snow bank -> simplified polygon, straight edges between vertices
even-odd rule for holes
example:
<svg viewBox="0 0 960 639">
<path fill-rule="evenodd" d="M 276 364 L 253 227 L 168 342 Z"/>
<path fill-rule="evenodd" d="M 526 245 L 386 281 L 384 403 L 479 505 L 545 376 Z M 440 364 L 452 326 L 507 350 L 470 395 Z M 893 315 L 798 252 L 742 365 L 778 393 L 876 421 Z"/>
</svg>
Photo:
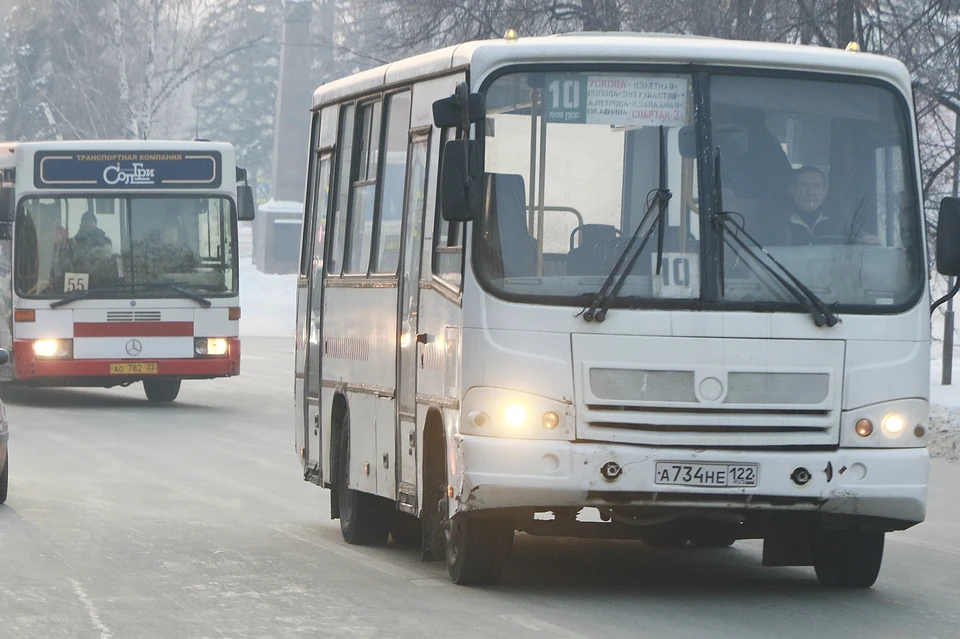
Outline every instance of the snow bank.
<svg viewBox="0 0 960 639">
<path fill-rule="evenodd" d="M 296 274 L 280 275 L 262 273 L 254 267 L 252 261 L 247 257 L 240 260 L 240 290 L 241 308 L 240 333 L 242 337 L 288 337 L 292 339 L 295 334 L 296 320 Z"/>
<path fill-rule="evenodd" d="M 241 222 L 238 231 L 238 244 L 240 263 L 240 288 L 241 310 L 240 331 L 241 337 L 290 337 L 292 347 L 296 324 L 296 274 L 279 275 L 262 273 L 254 267 L 252 259 L 252 227 L 250 222 Z"/>
</svg>

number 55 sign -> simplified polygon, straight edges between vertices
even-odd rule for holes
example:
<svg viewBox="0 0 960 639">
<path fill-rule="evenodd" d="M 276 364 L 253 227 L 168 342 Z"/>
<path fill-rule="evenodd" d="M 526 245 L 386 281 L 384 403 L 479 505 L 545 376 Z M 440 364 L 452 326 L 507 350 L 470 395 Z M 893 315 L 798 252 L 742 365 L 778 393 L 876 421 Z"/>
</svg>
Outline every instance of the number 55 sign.
<svg viewBox="0 0 960 639">
<path fill-rule="evenodd" d="M 699 297 L 699 262 L 697 253 L 669 253 L 665 252 L 662 255 L 660 275 L 656 274 L 657 258 L 655 254 L 651 256 L 651 271 L 653 279 L 653 287 L 654 297 L 661 298 L 686 299 Z"/>
<path fill-rule="evenodd" d="M 80 291 L 89 289 L 89 274 L 85 273 L 65 273 L 64 278 L 64 292 Z"/>
</svg>

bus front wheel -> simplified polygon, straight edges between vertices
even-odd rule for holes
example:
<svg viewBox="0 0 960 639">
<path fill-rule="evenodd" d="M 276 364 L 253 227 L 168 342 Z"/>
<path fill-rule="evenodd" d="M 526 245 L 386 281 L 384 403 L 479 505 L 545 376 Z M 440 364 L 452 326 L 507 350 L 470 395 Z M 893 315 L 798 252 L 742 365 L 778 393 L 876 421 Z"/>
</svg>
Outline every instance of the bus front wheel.
<svg viewBox="0 0 960 639">
<path fill-rule="evenodd" d="M 884 546 L 884 533 L 851 529 L 823 531 L 814 541 L 814 566 L 816 574 L 821 584 L 830 587 L 853 588 L 869 588 L 874 584 L 878 576 L 881 565 Z"/>
<path fill-rule="evenodd" d="M 445 544 L 448 573 L 453 582 L 459 585 L 486 585 L 498 582 L 505 562 L 512 550 L 514 531 L 512 523 L 499 520 L 470 518 L 461 515 L 457 515 L 447 522 Z"/>
<path fill-rule="evenodd" d="M 152 402 L 173 402 L 178 396 L 181 384 L 181 379 L 144 379 L 143 386 L 147 399 Z"/>
</svg>

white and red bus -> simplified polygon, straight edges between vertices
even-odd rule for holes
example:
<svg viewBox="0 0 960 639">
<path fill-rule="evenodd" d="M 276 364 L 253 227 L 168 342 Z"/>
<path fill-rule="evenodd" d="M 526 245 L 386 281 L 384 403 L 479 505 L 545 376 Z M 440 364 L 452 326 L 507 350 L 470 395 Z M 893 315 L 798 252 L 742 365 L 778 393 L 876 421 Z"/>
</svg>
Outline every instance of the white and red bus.
<svg viewBox="0 0 960 639">
<path fill-rule="evenodd" d="M 240 367 L 237 221 L 253 219 L 253 198 L 243 170 L 236 167 L 233 147 L 227 143 L 163 141 L 63 141 L 0 144 L 0 289 L 2 293 L 1 347 L 11 352 L 10 363 L 0 367 L 0 380 L 38 386 L 123 386 L 142 381 L 149 401 L 173 402 L 184 379 L 205 379 L 237 375 Z"/>
</svg>

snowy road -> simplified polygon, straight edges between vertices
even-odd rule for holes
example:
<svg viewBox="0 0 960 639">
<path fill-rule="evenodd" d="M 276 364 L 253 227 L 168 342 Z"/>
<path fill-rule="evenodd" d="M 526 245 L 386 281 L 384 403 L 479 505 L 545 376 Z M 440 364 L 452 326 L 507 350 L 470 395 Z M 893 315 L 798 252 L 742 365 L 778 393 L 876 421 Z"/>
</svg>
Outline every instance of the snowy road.
<svg viewBox="0 0 960 639">
<path fill-rule="evenodd" d="M 341 543 L 337 522 L 328 520 L 327 492 L 302 482 L 292 448 L 292 348 L 290 339 L 244 339 L 243 374 L 237 379 L 186 383 L 177 404 L 163 408 L 146 404 L 141 389 L 4 391 L 11 422 L 11 495 L 0 511 L 0 637 L 126 638 L 131 637 L 522 637 L 560 639 L 579 637 L 738 637 L 957 637 L 960 631 L 960 464 L 935 463 L 928 522 L 910 531 L 889 537 L 884 568 L 875 589 L 859 592 L 833 591 L 819 588 L 811 569 L 761 569 L 759 542 L 742 542 L 726 550 L 654 550 L 632 543 L 537 539 L 520 536 L 503 584 L 495 588 L 461 588 L 449 585 L 442 564 L 420 564 L 416 552 L 392 548 L 358 549 Z"/>
</svg>

